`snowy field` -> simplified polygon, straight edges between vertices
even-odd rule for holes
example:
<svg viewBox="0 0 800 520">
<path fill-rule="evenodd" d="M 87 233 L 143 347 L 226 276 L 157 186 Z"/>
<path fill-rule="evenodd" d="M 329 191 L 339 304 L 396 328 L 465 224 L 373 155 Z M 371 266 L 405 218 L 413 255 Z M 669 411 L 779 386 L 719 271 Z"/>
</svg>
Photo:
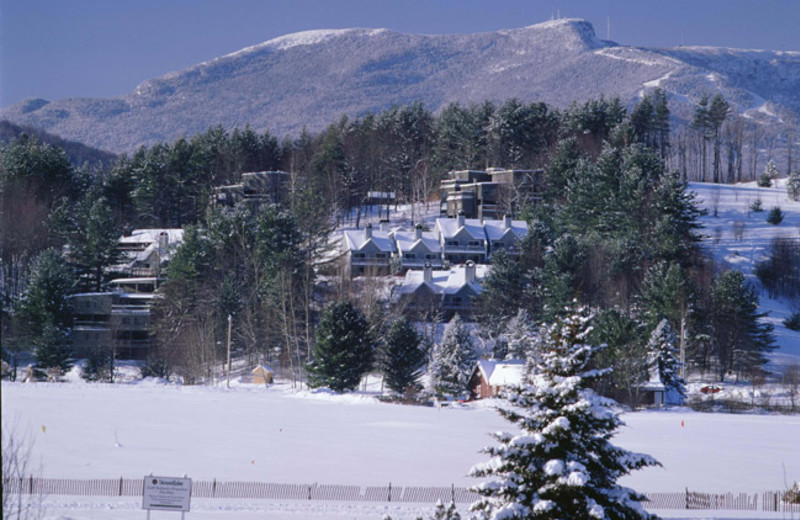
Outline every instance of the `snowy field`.
<svg viewBox="0 0 800 520">
<path fill-rule="evenodd" d="M 463 486 L 477 483 L 466 475 L 472 465 L 486 458 L 478 450 L 492 442 L 487 433 L 505 428 L 505 423 L 488 407 L 431 408 L 384 404 L 365 394 L 334 396 L 326 393 L 298 392 L 281 383 L 269 388 L 239 384 L 232 388 L 167 386 L 149 381 L 136 384 L 39 383 L 35 384 L 2 383 L 2 405 L 4 421 L 14 418 L 33 437 L 35 458 L 43 476 L 83 478 L 138 478 L 148 474 L 178 476 L 185 474 L 197 480 L 227 480 L 284 483 L 419 486 Z M 800 416 L 702 414 L 680 409 L 668 411 L 630 413 L 623 416 L 627 424 L 615 440 L 620 446 L 654 455 L 664 466 L 640 471 L 626 478 L 625 484 L 646 492 L 679 492 L 687 489 L 705 492 L 755 492 L 783 489 L 786 481 L 800 479 Z M 302 518 L 314 514 L 321 518 L 380 518 L 375 504 L 242 502 L 199 499 L 191 516 L 221 518 L 249 519 L 252 514 L 270 513 L 257 518 L 285 518 L 279 514 Z M 108 499 L 104 497 L 50 497 L 49 502 L 63 518 L 124 518 L 123 511 L 141 515 L 139 499 Z M 392 518 L 410 518 L 431 508 L 395 505 Z"/>
<path fill-rule="evenodd" d="M 73 376 L 68 383 L 2 383 L 2 412 L 4 429 L 14 424 L 18 434 L 26 433 L 33 446 L 33 462 L 42 476 L 81 478 L 140 478 L 147 474 L 223 480 L 281 483 L 416 486 L 467 486 L 478 482 L 466 476 L 471 466 L 486 459 L 479 450 L 492 442 L 487 434 L 507 427 L 488 403 L 440 409 L 379 403 L 371 392 L 343 395 L 295 390 L 281 382 L 268 388 L 236 382 L 232 388 L 167 385 L 150 380 L 118 384 L 88 384 Z M 642 492 L 754 492 L 782 490 L 800 477 L 800 416 L 704 414 L 682 409 L 628 413 L 623 416 L 626 424 L 614 441 L 622 447 L 654 455 L 664 466 L 636 472 L 622 482 Z M 703 219 L 706 245 L 719 262 L 749 273 L 775 235 L 782 234 L 796 238 L 800 232 L 800 204 L 787 201 L 783 189 L 695 184 L 691 185 L 711 214 Z M 432 505 L 293 501 L 194 499 L 188 518 L 211 520 L 381 519 L 386 513 L 396 520 L 431 515 Z M 45 517 L 50 520 L 145 519 L 140 498 L 49 496 L 45 498 Z M 762 310 L 769 310 L 780 348 L 770 358 L 773 371 L 800 360 L 800 333 L 788 331 L 780 322 L 792 311 L 788 302 L 769 299 L 762 293 Z M 656 511 L 665 518 L 792 518 L 790 514 L 737 511 Z M 780 227 L 765 223 L 766 212 L 777 204 L 787 214 Z M 751 387 L 727 385 L 723 392 L 747 396 Z M 752 214 L 747 208 L 758 197 L 766 211 Z M 736 221 L 745 224 L 741 240 L 736 239 L 732 230 Z M 178 518 L 176 513 L 153 513 L 151 519 Z"/>
</svg>

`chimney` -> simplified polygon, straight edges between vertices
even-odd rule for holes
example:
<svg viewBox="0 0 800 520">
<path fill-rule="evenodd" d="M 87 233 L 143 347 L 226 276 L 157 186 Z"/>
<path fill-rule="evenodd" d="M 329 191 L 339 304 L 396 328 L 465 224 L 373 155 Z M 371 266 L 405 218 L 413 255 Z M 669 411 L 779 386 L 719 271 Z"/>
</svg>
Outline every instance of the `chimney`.
<svg viewBox="0 0 800 520">
<path fill-rule="evenodd" d="M 365 238 L 367 239 L 371 239 L 372 237 L 372 224 L 367 224 L 367 225 L 365 228 Z"/>
<path fill-rule="evenodd" d="M 424 282 L 428 283 L 432 283 L 432 267 L 430 263 L 431 262 L 426 262 L 423 269 L 423 276 Z"/>
<path fill-rule="evenodd" d="M 503 221 L 504 219 L 504 229 L 507 230 L 511 228 L 511 216 L 509 215 L 505 215 Z"/>
<path fill-rule="evenodd" d="M 468 260 L 465 265 L 465 281 L 468 283 L 474 283 L 476 280 L 476 267 L 474 261 Z"/>
<path fill-rule="evenodd" d="M 167 250 L 169 243 L 169 237 L 167 231 L 160 231 L 158 238 L 158 249 L 165 252 Z"/>
<path fill-rule="evenodd" d="M 417 224 L 415 228 L 415 240 L 420 240 L 422 237 L 422 226 L 418 224 Z"/>
<path fill-rule="evenodd" d="M 463 227 L 465 223 L 465 216 L 463 210 L 460 210 L 457 217 L 457 222 L 459 227 Z"/>
</svg>

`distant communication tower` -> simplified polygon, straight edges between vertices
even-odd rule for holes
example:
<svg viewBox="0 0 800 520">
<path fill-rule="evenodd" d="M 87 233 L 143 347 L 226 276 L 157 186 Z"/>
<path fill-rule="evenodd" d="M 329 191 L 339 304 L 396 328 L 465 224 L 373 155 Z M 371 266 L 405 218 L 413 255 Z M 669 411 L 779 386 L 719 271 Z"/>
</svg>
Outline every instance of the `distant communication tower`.
<svg viewBox="0 0 800 520">
<path fill-rule="evenodd" d="M 610 17 L 607 17 L 607 27 L 606 40 L 610 40 Z"/>
</svg>

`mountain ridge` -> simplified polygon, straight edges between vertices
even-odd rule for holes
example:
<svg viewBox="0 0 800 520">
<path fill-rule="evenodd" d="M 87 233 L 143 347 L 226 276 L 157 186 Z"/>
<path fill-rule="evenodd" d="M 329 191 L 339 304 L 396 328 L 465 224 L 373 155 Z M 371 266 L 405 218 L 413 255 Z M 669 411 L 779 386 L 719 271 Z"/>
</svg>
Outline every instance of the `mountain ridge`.
<svg viewBox="0 0 800 520">
<path fill-rule="evenodd" d="M 285 35 L 140 83 L 132 93 L 110 98 L 75 98 L 53 101 L 26 99 L 0 112 L 0 118 L 45 129 L 66 138 L 117 152 L 196 134 L 218 124 L 228 129 L 247 126 L 279 136 L 320 130 L 343 115 L 354 117 L 419 100 L 434 112 L 450 102 L 501 102 L 514 96 L 525 101 L 542 101 L 560 108 L 592 98 L 618 96 L 630 106 L 647 90 L 658 87 L 666 89 L 676 121 L 690 120 L 695 101 L 704 93 L 723 93 L 738 112 L 757 120 L 779 121 L 800 115 L 800 52 L 749 50 L 708 47 L 649 48 L 625 46 L 598 38 L 590 22 L 578 19 L 562 19 L 511 29 L 471 34 L 419 35 L 383 29 L 356 28 L 307 31 Z"/>
</svg>

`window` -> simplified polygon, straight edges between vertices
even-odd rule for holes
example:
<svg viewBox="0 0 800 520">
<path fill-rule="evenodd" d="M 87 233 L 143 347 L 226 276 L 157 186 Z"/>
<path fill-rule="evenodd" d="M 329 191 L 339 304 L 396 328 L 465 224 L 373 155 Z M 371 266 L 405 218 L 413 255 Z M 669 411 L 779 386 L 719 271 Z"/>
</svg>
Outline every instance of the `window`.
<svg viewBox="0 0 800 520">
<path fill-rule="evenodd" d="M 361 252 L 357 252 L 352 254 L 353 258 L 359 259 L 363 259 L 366 257 L 365 253 Z"/>
<path fill-rule="evenodd" d="M 414 259 L 416 258 L 416 254 L 412 253 L 405 253 L 404 256 L 404 258 L 409 259 Z"/>
<path fill-rule="evenodd" d="M 481 244 L 481 242 L 479 241 L 469 241 L 468 244 L 470 246 L 480 246 Z"/>
<path fill-rule="evenodd" d="M 451 246 L 459 246 L 459 242 L 456 240 L 448 240 L 447 242 L 446 240 L 446 245 Z"/>
<path fill-rule="evenodd" d="M 375 256 L 375 258 L 379 259 L 383 259 L 387 258 L 387 254 L 385 253 L 376 253 Z"/>
</svg>

